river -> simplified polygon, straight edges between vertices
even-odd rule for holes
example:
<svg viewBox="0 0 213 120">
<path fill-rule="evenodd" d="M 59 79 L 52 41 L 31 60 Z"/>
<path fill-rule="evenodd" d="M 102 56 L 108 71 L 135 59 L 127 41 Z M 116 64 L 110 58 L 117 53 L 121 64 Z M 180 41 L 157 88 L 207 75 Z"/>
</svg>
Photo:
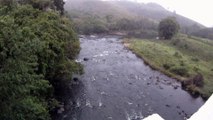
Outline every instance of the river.
<svg viewBox="0 0 213 120">
<path fill-rule="evenodd" d="M 143 60 L 138 57 L 122 45 L 122 40 L 115 36 L 85 36 L 80 39 L 81 45 L 81 50 L 78 59 L 75 61 L 81 62 L 84 66 L 85 73 L 79 77 L 79 80 L 77 80 L 70 85 L 72 89 L 67 98 L 64 98 L 65 104 L 65 111 L 57 116 L 56 120 L 141 120 L 145 117 L 154 113 L 157 113 L 166 120 L 183 120 L 190 117 L 195 112 L 205 103 L 200 97 L 194 98 L 188 93 L 181 88 L 181 84 L 175 80 L 170 78 L 159 72 L 152 69 L 143 62 Z"/>
</svg>

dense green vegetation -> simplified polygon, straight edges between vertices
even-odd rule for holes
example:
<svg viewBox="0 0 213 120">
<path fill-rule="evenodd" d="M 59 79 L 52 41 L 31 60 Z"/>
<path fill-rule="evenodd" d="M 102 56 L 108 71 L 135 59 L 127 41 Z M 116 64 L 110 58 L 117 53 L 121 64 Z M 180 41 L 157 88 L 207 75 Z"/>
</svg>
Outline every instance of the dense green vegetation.
<svg viewBox="0 0 213 120">
<path fill-rule="evenodd" d="M 129 41 L 129 48 L 139 56 L 143 58 L 145 62 L 154 68 L 159 70 L 165 73 L 170 76 L 171 76 L 180 80 L 184 83 L 188 83 L 185 87 L 194 94 L 199 93 L 203 95 L 203 97 L 210 96 L 213 92 L 213 67 L 212 69 L 213 63 L 213 41 L 205 39 L 183 35 L 178 35 L 180 36 L 175 37 L 171 40 L 167 41 L 168 40 L 145 40 L 133 39 Z M 204 82 L 204 86 L 202 85 Z"/>
<path fill-rule="evenodd" d="M 54 92 L 55 88 L 60 88 L 60 86 L 66 87 L 67 83 L 72 79 L 72 74 L 81 70 L 80 65 L 74 62 L 75 57 L 79 51 L 79 42 L 75 33 L 72 29 L 72 25 L 68 18 L 59 15 L 64 12 L 54 10 L 55 6 L 52 1 L 48 0 L 19 0 L 19 4 L 14 0 L 1 0 L 0 3 L 0 94 L 0 120 L 46 120 L 51 119 L 49 112 L 59 103 L 54 98 Z"/>
<path fill-rule="evenodd" d="M 163 19 L 159 24 L 159 28 L 158 29 L 159 37 L 163 39 L 170 39 L 175 35 L 178 33 L 179 29 L 179 25 L 176 21 L 175 18 L 167 18 Z"/>
<path fill-rule="evenodd" d="M 177 21 L 180 25 L 180 31 L 184 33 L 191 33 L 199 29 L 203 28 L 205 27 L 189 19 L 179 15 L 174 12 L 170 12 L 159 5 L 154 3 L 150 3 L 146 4 L 133 2 L 129 1 L 114 1 L 86 0 L 70 0 L 66 2 L 65 7 L 72 19 L 74 25 L 76 29 L 80 34 L 105 33 L 112 33 L 116 31 L 122 32 L 128 34 L 126 35 L 133 36 L 143 38 L 154 38 L 158 36 L 158 23 L 163 19 L 169 16 L 175 17 Z"/>
</svg>

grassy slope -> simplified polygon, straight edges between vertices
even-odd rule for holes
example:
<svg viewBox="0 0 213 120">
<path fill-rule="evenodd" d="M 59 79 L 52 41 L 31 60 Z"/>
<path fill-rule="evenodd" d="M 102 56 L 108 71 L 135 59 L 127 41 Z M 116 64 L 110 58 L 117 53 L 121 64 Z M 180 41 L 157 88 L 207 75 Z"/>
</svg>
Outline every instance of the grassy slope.
<svg viewBox="0 0 213 120">
<path fill-rule="evenodd" d="M 200 92 L 202 95 L 207 96 L 211 95 L 213 92 L 213 41 L 210 40 L 193 37 L 189 37 L 182 35 L 178 37 L 177 37 L 172 40 L 168 41 L 162 40 L 144 40 L 134 39 L 130 41 L 130 45 L 129 48 L 138 55 L 138 56 L 143 57 L 144 61 L 154 68 L 159 70 L 170 76 L 182 81 L 185 80 L 191 76 L 194 76 L 197 72 L 201 73 L 204 77 L 204 86 L 205 87 L 201 88 L 194 87 L 189 90 Z M 186 70 L 186 73 L 182 75 L 178 75 L 177 73 L 172 70 L 178 69 L 180 68 Z M 170 68 L 169 69 L 165 69 L 165 65 L 169 66 Z"/>
</svg>

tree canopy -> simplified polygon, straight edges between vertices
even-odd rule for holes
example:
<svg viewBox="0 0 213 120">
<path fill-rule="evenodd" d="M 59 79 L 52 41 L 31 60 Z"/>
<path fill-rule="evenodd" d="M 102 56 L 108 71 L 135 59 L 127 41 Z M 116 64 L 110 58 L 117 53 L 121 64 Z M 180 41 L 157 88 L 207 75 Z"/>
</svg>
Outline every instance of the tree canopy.
<svg viewBox="0 0 213 120">
<path fill-rule="evenodd" d="M 167 18 L 166 18 L 161 21 L 160 21 L 158 30 L 159 34 L 159 37 L 165 39 L 171 39 L 174 35 L 178 33 L 180 27 L 179 26 L 179 25 L 175 19 L 176 18 L 169 17 Z"/>
<path fill-rule="evenodd" d="M 35 8 L 34 4 L 21 4 L 14 1 L 1 0 L 0 3 L 0 65 L 0 113 L 0 120 L 46 120 L 50 119 L 50 111 L 59 103 L 55 100 L 53 95 L 55 87 L 61 85 L 64 87 L 71 78 L 73 73 L 77 72 L 81 69 L 78 64 L 74 62 L 74 58 L 78 53 L 80 48 L 78 39 L 72 28 L 71 22 L 68 18 L 59 15 L 58 12 L 50 11 L 45 11 L 39 8 Z"/>
</svg>

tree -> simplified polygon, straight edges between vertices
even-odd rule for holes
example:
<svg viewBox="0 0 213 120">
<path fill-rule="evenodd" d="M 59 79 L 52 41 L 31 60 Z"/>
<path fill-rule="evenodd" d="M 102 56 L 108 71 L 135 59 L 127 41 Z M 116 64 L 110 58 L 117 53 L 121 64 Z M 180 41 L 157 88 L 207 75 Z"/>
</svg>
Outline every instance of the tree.
<svg viewBox="0 0 213 120">
<path fill-rule="evenodd" d="M 175 19 L 176 18 L 170 17 L 163 19 L 159 24 L 158 33 L 159 31 L 159 36 L 164 39 L 171 39 L 174 35 L 178 33 L 180 27 L 179 26 L 179 25 Z"/>
<path fill-rule="evenodd" d="M 63 15 L 64 13 L 64 6 L 65 2 L 62 0 L 55 0 L 53 1 L 56 8 L 56 10 L 60 11 L 60 14 Z"/>
<path fill-rule="evenodd" d="M 62 0 L 17 0 L 19 4 L 23 5 L 28 4 L 32 5 L 34 8 L 42 10 L 47 10 L 49 8 L 59 11 L 62 16 L 64 13 L 64 6 L 65 2 Z M 1 1 L 4 1 L 5 4 L 5 1 L 8 5 L 8 1 L 14 1 L 16 0 L 0 0 L 0 2 L 1 4 Z"/>
</svg>

